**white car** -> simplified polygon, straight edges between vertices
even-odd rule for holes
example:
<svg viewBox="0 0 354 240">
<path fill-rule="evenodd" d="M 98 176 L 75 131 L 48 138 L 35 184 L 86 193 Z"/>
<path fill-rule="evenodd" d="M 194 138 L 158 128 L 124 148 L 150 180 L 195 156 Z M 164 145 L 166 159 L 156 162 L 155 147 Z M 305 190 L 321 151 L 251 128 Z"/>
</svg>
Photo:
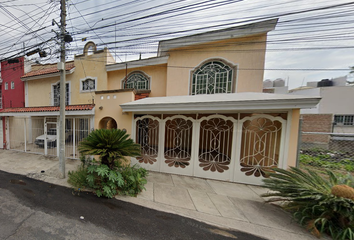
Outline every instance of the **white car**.
<svg viewBox="0 0 354 240">
<path fill-rule="evenodd" d="M 47 146 L 50 147 L 56 147 L 57 145 L 57 139 L 56 128 L 50 128 L 47 133 Z M 35 140 L 35 144 L 39 146 L 40 147 L 44 147 L 45 134 L 38 136 Z M 65 142 L 69 142 L 72 141 L 72 132 L 68 130 L 65 130 Z"/>
</svg>

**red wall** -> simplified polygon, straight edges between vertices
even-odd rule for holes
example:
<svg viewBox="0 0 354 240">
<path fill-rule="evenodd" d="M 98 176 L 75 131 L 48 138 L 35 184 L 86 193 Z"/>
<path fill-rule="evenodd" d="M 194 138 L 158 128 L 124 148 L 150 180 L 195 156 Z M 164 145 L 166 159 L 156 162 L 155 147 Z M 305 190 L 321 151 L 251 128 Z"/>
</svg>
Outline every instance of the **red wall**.
<svg viewBox="0 0 354 240">
<path fill-rule="evenodd" d="M 1 62 L 1 77 L 3 81 L 2 84 L 3 108 L 25 107 L 25 102 L 24 83 L 21 81 L 20 77 L 24 75 L 24 57 L 18 57 L 19 63 L 9 63 L 6 61 Z M 11 83 L 13 80 L 15 84 L 15 88 L 11 90 Z M 5 90 L 5 85 L 6 81 L 8 84 L 8 90 Z"/>
</svg>

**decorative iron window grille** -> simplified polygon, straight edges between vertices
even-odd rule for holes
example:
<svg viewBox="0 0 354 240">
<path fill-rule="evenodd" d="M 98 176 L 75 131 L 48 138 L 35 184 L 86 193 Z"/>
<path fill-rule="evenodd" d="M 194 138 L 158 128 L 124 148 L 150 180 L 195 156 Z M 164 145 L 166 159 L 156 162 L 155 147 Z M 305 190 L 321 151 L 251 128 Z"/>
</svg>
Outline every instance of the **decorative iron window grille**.
<svg viewBox="0 0 354 240">
<path fill-rule="evenodd" d="M 220 61 L 211 61 L 206 63 L 194 72 L 192 78 L 191 95 L 206 94 L 227 93 L 231 93 L 232 91 L 233 71 L 232 67 L 229 66 Z"/>
<path fill-rule="evenodd" d="M 88 91 L 95 90 L 96 86 L 95 80 L 93 79 L 87 79 L 84 81 L 82 81 L 82 91 Z"/>
<path fill-rule="evenodd" d="M 59 83 L 55 85 L 53 85 L 53 105 L 56 106 L 60 106 L 60 83 Z M 69 83 L 66 83 L 66 92 L 65 105 L 69 105 L 69 98 L 70 94 L 69 89 Z"/>
<path fill-rule="evenodd" d="M 140 72 L 133 72 L 128 76 L 126 81 L 123 82 L 123 88 L 126 89 L 133 88 L 137 90 L 147 90 L 150 88 L 149 83 L 149 78 L 142 73 Z"/>
</svg>

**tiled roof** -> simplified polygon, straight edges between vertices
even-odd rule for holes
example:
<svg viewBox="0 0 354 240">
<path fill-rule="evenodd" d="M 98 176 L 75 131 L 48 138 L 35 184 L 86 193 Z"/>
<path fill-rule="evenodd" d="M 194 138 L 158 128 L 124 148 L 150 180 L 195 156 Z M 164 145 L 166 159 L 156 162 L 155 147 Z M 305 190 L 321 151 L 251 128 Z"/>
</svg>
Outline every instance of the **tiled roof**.
<svg viewBox="0 0 354 240">
<path fill-rule="evenodd" d="M 42 75 L 53 73 L 55 73 L 59 72 L 59 71 L 56 64 L 55 66 L 49 68 L 45 68 L 32 71 L 29 72 L 22 76 L 21 78 L 23 78 Z M 66 66 L 66 71 L 68 71 L 74 68 L 75 67 L 74 63 L 67 63 Z"/>
<path fill-rule="evenodd" d="M 58 106 L 47 106 L 43 107 L 32 107 L 12 108 L 6 108 L 0 111 L 0 113 L 9 113 L 28 112 L 52 112 L 59 111 L 60 107 Z M 93 104 L 87 104 L 85 105 L 72 105 L 66 106 L 65 110 L 68 111 L 79 111 L 92 110 L 95 105 Z"/>
</svg>

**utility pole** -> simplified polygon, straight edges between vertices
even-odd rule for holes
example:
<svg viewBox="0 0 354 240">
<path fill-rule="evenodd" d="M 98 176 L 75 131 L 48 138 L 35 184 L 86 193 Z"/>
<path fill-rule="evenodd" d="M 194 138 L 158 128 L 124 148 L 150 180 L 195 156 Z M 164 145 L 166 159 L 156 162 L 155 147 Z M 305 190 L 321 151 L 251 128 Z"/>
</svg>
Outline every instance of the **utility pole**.
<svg viewBox="0 0 354 240">
<path fill-rule="evenodd" d="M 65 42 L 64 38 L 66 33 L 66 0 L 61 0 L 61 21 L 60 30 L 61 28 L 60 40 L 61 50 L 60 61 L 58 64 L 58 68 L 60 71 L 60 109 L 59 130 L 60 128 L 59 135 L 59 168 L 62 178 L 65 178 L 65 118 L 66 88 L 65 79 L 66 75 L 65 62 L 66 51 L 65 50 Z"/>
</svg>

